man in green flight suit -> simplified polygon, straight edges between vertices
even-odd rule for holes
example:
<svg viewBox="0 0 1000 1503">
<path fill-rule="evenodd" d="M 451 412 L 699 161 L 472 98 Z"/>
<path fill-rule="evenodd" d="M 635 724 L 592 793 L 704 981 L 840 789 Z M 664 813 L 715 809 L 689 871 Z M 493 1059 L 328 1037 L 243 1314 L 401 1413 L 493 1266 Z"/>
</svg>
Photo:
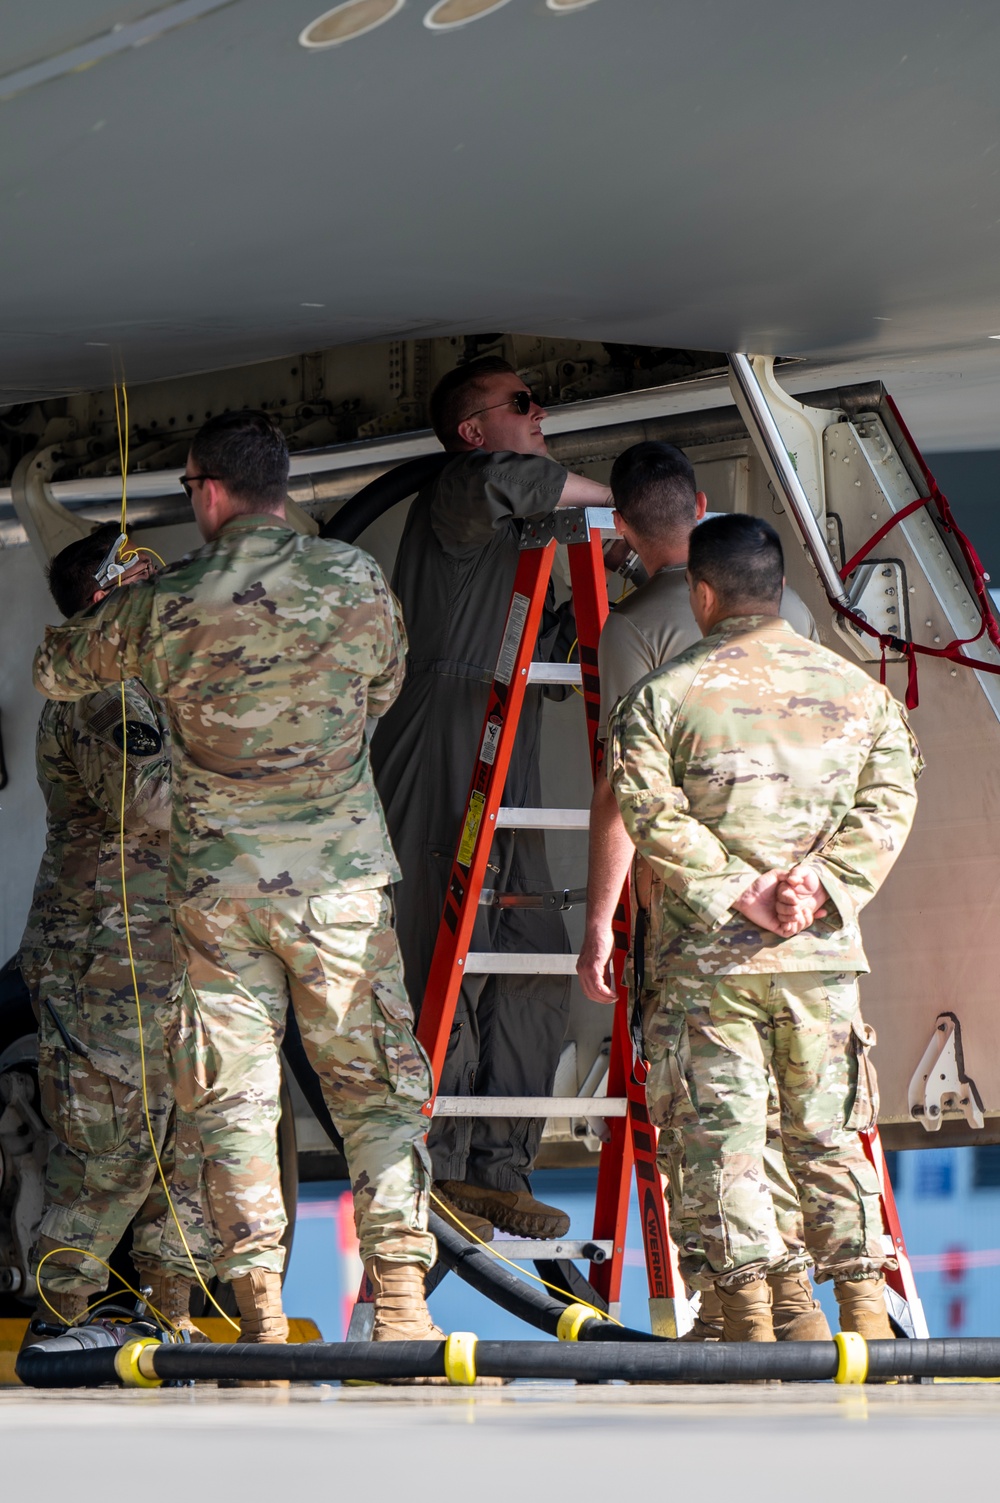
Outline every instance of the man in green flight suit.
<svg viewBox="0 0 1000 1503">
<path fill-rule="evenodd" d="M 431 417 L 436 434 L 453 458 L 412 503 L 393 572 L 393 587 L 402 604 L 410 646 L 405 684 L 372 740 L 375 777 L 404 877 L 396 892 L 398 929 L 408 988 L 419 1010 L 428 976 L 516 573 L 522 520 L 548 516 L 558 506 L 607 506 L 608 489 L 549 458 L 541 424 L 546 414 L 514 369 L 498 358 L 482 357 L 446 373 L 431 396 Z M 568 1019 L 569 983 L 565 976 L 549 974 L 467 975 L 460 993 L 439 1091 L 444 1096 L 550 1096 Z M 495 1227 L 521 1237 L 559 1237 L 569 1229 L 568 1215 L 532 1196 L 530 1177 L 544 1125 L 541 1119 L 440 1118 L 428 1136 L 437 1197 L 450 1217 L 486 1241 Z M 559 912 L 516 907 L 480 909 L 472 949 L 565 954 L 571 948 Z M 503 894 L 540 894 L 552 888 L 542 831 L 523 828 L 498 830 L 491 849 L 492 885 Z M 539 806 L 542 692 L 527 688 L 504 790 L 505 806 Z"/>
</svg>

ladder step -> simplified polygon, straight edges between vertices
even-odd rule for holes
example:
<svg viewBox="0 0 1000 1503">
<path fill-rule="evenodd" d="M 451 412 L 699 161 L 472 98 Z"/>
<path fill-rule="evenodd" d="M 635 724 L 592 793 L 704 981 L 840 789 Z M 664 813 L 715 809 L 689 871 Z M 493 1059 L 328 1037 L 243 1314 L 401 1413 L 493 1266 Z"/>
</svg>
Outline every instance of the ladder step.
<svg viewBox="0 0 1000 1503">
<path fill-rule="evenodd" d="M 497 818 L 497 828 L 584 830 L 589 828 L 589 809 L 500 807 Z"/>
<path fill-rule="evenodd" d="M 542 954 L 515 952 L 469 952 L 464 969 L 466 974 L 486 975 L 493 974 L 524 975 L 562 975 L 575 976 L 577 955 L 560 953 Z"/>
<path fill-rule="evenodd" d="M 531 1239 L 519 1238 L 512 1240 L 496 1238 L 489 1244 L 491 1249 L 511 1261 L 532 1261 L 538 1258 L 580 1260 L 602 1262 L 611 1256 L 613 1244 L 612 1240 L 582 1239 Z"/>
<path fill-rule="evenodd" d="M 528 684 L 560 684 L 582 686 L 582 669 L 579 663 L 565 663 L 533 662 L 529 665 Z"/>
<path fill-rule="evenodd" d="M 627 1098 L 566 1096 L 558 1097 L 438 1096 L 434 1103 L 433 1117 L 461 1118 L 509 1117 L 524 1118 L 587 1117 L 604 1118 L 627 1116 Z"/>
</svg>

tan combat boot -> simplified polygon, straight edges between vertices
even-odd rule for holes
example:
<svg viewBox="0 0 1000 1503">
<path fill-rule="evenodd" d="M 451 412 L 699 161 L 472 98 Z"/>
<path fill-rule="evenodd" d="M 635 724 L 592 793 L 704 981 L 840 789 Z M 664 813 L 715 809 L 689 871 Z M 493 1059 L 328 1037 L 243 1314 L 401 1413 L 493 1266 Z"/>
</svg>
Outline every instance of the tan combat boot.
<svg viewBox="0 0 1000 1503">
<path fill-rule="evenodd" d="M 191 1343 L 203 1343 L 209 1340 L 195 1324 L 190 1315 L 190 1305 L 191 1295 L 196 1286 L 193 1281 L 179 1275 L 150 1271 L 143 1275 L 144 1286 L 150 1289 L 148 1301 L 154 1319 L 162 1317 L 175 1332 L 189 1331 Z"/>
<path fill-rule="evenodd" d="M 805 1272 L 774 1272 L 768 1276 L 772 1299 L 772 1319 L 776 1341 L 831 1341 L 832 1335 L 826 1317 L 818 1303 L 814 1300 L 809 1275 Z"/>
<path fill-rule="evenodd" d="M 448 1182 L 438 1182 L 432 1186 L 431 1206 L 435 1213 L 441 1216 L 445 1223 L 472 1243 L 492 1241 L 494 1234 L 494 1226 L 484 1217 L 458 1207 L 452 1200 L 448 1193 Z"/>
<path fill-rule="evenodd" d="M 442 1187 L 447 1199 L 462 1211 L 486 1218 L 495 1227 L 512 1235 L 533 1238 L 558 1238 L 566 1235 L 570 1226 L 570 1217 L 560 1209 L 537 1200 L 527 1191 L 505 1191 L 482 1187 L 459 1181 L 443 1181 Z"/>
<path fill-rule="evenodd" d="M 723 1340 L 727 1342 L 775 1342 L 771 1310 L 771 1293 L 766 1277 L 759 1275 L 731 1289 L 716 1283 L 723 1314 Z"/>
<path fill-rule="evenodd" d="M 86 1311 L 91 1301 L 99 1297 L 99 1291 L 61 1291 L 45 1289 L 45 1297 L 52 1310 L 39 1298 L 33 1319 L 40 1320 L 53 1327 L 60 1326 L 60 1318 L 68 1326 L 74 1324 Z M 56 1331 L 45 1334 L 33 1334 L 30 1321 L 20 1344 L 19 1352 L 54 1338 Z"/>
<path fill-rule="evenodd" d="M 240 1314 L 240 1342 L 254 1344 L 286 1344 L 288 1336 L 288 1322 L 283 1312 L 281 1297 L 281 1275 L 271 1270 L 255 1268 L 248 1274 L 232 1279 L 232 1286 Z M 239 1387 L 288 1388 L 288 1380 L 240 1380 Z"/>
<path fill-rule="evenodd" d="M 433 1322 L 426 1304 L 423 1268 L 415 1263 L 392 1262 L 382 1258 L 371 1258 L 363 1265 L 374 1292 L 374 1327 L 372 1337 L 373 1342 L 444 1339 L 444 1333 Z"/>
<path fill-rule="evenodd" d="M 702 1292 L 699 1306 L 693 1327 L 679 1339 L 686 1342 L 710 1342 L 723 1340 L 723 1311 L 717 1290 L 713 1287 Z"/>
<path fill-rule="evenodd" d="M 859 1280 L 844 1280 L 835 1282 L 834 1291 L 839 1305 L 841 1331 L 856 1331 L 867 1340 L 894 1340 L 895 1336 L 890 1324 L 884 1300 L 885 1278 L 880 1274 Z"/>
</svg>

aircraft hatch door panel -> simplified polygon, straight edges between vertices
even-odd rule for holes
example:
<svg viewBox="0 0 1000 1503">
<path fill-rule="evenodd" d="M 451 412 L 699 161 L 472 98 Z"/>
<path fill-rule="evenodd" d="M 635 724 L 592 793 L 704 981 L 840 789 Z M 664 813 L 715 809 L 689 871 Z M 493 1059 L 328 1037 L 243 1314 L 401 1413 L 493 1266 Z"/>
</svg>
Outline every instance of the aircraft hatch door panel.
<svg viewBox="0 0 1000 1503">
<path fill-rule="evenodd" d="M 1000 946 L 1000 676 L 958 666 L 948 659 L 917 656 L 919 706 L 908 714 L 926 761 L 913 832 L 889 880 L 861 917 L 871 972 L 860 984 L 864 1016 L 879 1036 L 875 1057 L 881 1094 L 879 1121 L 885 1147 L 1000 1141 L 1000 1011 L 995 1002 Z M 982 617 L 965 562 L 931 503 L 892 528 L 847 580 L 848 601 L 878 630 L 935 648 L 977 635 Z M 876 409 L 829 422 L 823 434 L 825 514 L 821 519 L 838 572 L 886 521 L 926 492 L 925 467 L 885 398 Z M 833 612 L 759 458 L 751 454 L 745 507 L 774 521 L 785 543 L 789 581 L 809 603 L 827 645 L 862 661 L 875 678 L 880 674 L 880 645 Z M 960 1041 L 961 1074 L 949 1066 L 952 1089 L 912 1089 L 922 1063 L 940 1036 L 943 1014 Z M 885 681 L 902 702 L 907 689 L 908 662 L 902 653 L 888 652 Z M 969 655 L 1000 666 L 1000 654 L 985 632 L 965 649 Z"/>
</svg>

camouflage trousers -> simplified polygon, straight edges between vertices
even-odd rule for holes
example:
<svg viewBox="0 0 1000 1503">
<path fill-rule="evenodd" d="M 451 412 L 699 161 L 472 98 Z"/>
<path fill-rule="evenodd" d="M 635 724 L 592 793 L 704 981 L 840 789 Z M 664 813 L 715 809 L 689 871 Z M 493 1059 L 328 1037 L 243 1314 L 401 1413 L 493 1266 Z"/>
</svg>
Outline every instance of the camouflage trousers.
<svg viewBox="0 0 1000 1503">
<path fill-rule="evenodd" d="M 305 898 L 221 899 L 210 907 L 183 904 L 173 911 L 179 973 L 176 1003 L 165 1022 L 167 1048 L 177 1099 L 196 1120 L 204 1154 L 206 1191 L 218 1274 L 227 1281 L 258 1268 L 283 1269 L 286 1217 L 280 1188 L 276 1138 L 279 1115 L 280 1049 L 290 1000 L 303 1041 L 344 1146 L 351 1177 L 361 1256 L 432 1265 L 437 1247 L 427 1227 L 430 1173 L 421 1108 L 431 1093 L 430 1063 L 413 1035 L 413 1015 L 405 992 L 388 891 L 379 888 Z"/>
<path fill-rule="evenodd" d="M 108 1275 L 97 1258 L 107 1261 L 134 1218 L 132 1260 L 141 1278 L 154 1270 L 195 1277 L 155 1165 L 153 1145 L 159 1155 L 178 1219 L 203 1276 L 211 1276 L 210 1249 L 201 1200 L 201 1158 L 194 1123 L 175 1111 L 156 1011 L 169 996 L 174 970 L 165 962 L 137 960 L 151 1142 L 144 1105 L 138 1017 L 129 958 L 102 952 L 85 955 L 52 950 L 22 954 L 21 966 L 39 1021 L 39 1077 L 42 1111 L 55 1139 L 49 1155 L 40 1226 L 32 1265 L 46 1258 L 38 1278 L 43 1290 L 94 1292 L 104 1290 Z"/>
<path fill-rule="evenodd" d="M 773 1078 L 769 1078 L 765 1143 L 762 1160 L 783 1252 L 775 1268 L 783 1272 L 804 1272 L 813 1263 L 805 1244 L 802 1213 L 795 1187 L 786 1168 L 781 1140 L 779 1100 Z M 665 1178 L 671 1237 L 677 1250 L 680 1270 L 688 1286 L 695 1287 L 706 1266 L 699 1221 L 694 1204 L 684 1196 L 684 1153 L 679 1137 L 667 1129 L 660 1133 L 657 1153 L 658 1167 Z M 665 1056 L 676 1040 L 676 1030 L 667 1007 L 661 1006 L 663 994 L 660 988 L 644 990 L 641 998 L 645 1052 L 651 1070 L 645 1087 L 651 1116 L 656 1124 L 673 1121 L 676 1107 L 671 1095 L 673 1072 L 664 1065 Z"/>
<path fill-rule="evenodd" d="M 650 1067 L 647 1092 L 651 1116 L 673 1147 L 663 1147 L 668 1161 L 675 1152 L 683 1158 L 683 1228 L 697 1230 L 686 1250 L 688 1280 L 698 1289 L 757 1270 L 775 1270 L 789 1267 L 766 1160 L 771 1076 L 778 1090 L 781 1150 L 801 1211 L 805 1245 L 814 1262 L 816 1280 L 863 1276 L 894 1264 L 884 1251 L 878 1179 L 857 1134 L 872 1124 L 878 1107 L 874 1073 L 867 1054 L 872 1038 L 860 1019 L 856 976 L 852 973 L 785 973 L 765 975 L 674 976 L 666 980 L 647 1044 Z"/>
</svg>

